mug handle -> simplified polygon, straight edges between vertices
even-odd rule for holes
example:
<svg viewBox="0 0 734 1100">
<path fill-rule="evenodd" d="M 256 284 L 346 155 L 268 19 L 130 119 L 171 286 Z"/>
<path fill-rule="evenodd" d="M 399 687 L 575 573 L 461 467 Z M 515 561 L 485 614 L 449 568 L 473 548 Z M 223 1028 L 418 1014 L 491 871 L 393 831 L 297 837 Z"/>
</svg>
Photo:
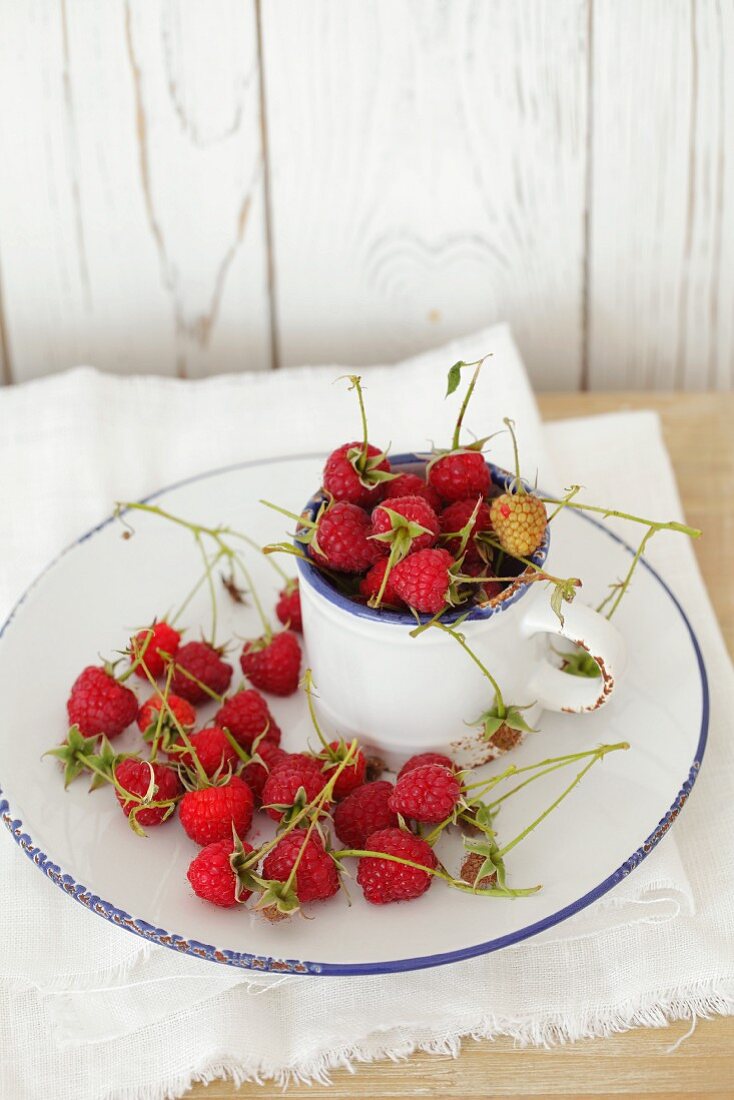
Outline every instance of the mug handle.
<svg viewBox="0 0 734 1100">
<path fill-rule="evenodd" d="M 601 676 L 593 678 L 573 676 L 563 672 L 543 656 L 531 679 L 528 690 L 542 707 L 549 710 L 578 713 L 596 710 L 608 701 L 626 662 L 626 647 L 621 635 L 604 616 L 588 606 L 576 601 L 563 605 L 563 625 L 546 600 L 533 600 L 530 604 L 521 624 L 522 633 L 529 638 L 541 632 L 561 637 L 586 650 L 599 666 Z"/>
</svg>

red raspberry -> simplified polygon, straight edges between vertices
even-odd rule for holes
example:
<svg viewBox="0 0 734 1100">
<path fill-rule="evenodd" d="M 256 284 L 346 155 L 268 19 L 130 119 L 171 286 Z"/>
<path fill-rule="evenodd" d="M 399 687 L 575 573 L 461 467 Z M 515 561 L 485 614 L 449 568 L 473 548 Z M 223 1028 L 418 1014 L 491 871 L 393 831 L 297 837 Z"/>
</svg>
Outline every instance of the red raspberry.
<svg viewBox="0 0 734 1100">
<path fill-rule="evenodd" d="M 427 763 L 413 768 L 398 778 L 394 792 L 389 801 L 390 808 L 395 812 L 418 821 L 428 823 L 439 823 L 450 817 L 461 798 L 461 786 L 452 769 L 437 763 Z"/>
<path fill-rule="evenodd" d="M 201 641 L 192 641 L 179 648 L 175 658 L 176 668 L 171 685 L 174 692 L 194 704 L 209 701 L 211 696 L 204 690 L 204 686 L 217 695 L 223 695 L 229 686 L 232 675 L 232 666 L 223 660 L 220 652 L 208 643 Z"/>
<path fill-rule="evenodd" d="M 196 712 L 191 703 L 172 693 L 167 696 L 167 703 L 181 726 L 188 731 L 196 725 Z M 163 706 L 163 702 L 160 696 L 152 696 L 142 704 L 137 719 L 137 723 L 140 730 L 143 734 L 150 728 L 156 728 L 158 721 L 158 714 Z M 178 731 L 169 711 L 166 708 L 161 724 L 162 731 L 177 736 Z"/>
<path fill-rule="evenodd" d="M 241 690 L 226 700 L 215 715 L 214 722 L 219 726 L 227 729 L 239 744 L 250 750 L 254 741 L 263 735 L 263 739 L 278 745 L 281 738 L 281 731 L 274 719 L 266 701 L 259 692 L 253 689 Z"/>
<path fill-rule="evenodd" d="M 477 451 L 458 451 L 446 454 L 436 460 L 428 470 L 428 483 L 445 501 L 456 501 L 479 496 L 486 497 L 490 489 L 491 481 L 489 469 L 481 453 Z"/>
<path fill-rule="evenodd" d="M 448 570 L 455 563 L 450 553 L 442 549 L 425 549 L 410 555 L 394 567 L 391 574 L 394 589 L 402 600 L 417 611 L 432 614 L 439 612 L 446 605 L 450 590 L 451 578 Z"/>
<path fill-rule="evenodd" d="M 223 908 L 230 908 L 248 899 L 253 891 L 241 888 L 238 890 L 238 877 L 233 866 L 232 858 L 235 853 L 235 844 L 231 838 L 212 843 L 201 849 L 189 866 L 187 876 L 195 894 L 201 898 Z M 246 855 L 254 850 L 247 842 L 241 842 L 242 852 Z"/>
<path fill-rule="evenodd" d="M 117 783 L 126 793 L 144 798 L 150 790 L 152 778 L 154 786 L 148 801 L 163 801 L 172 802 L 180 795 L 182 788 L 177 774 L 174 769 L 165 765 L 150 763 L 131 756 L 122 760 L 114 766 L 114 776 Z M 160 825 L 170 814 L 170 807 L 165 806 L 140 809 L 141 803 L 133 799 L 126 799 L 119 789 L 114 792 L 127 818 L 136 809 L 134 820 L 140 825 L 150 827 Z"/>
<path fill-rule="evenodd" d="M 364 487 L 357 472 L 348 457 L 348 452 L 355 448 L 361 453 L 364 443 L 353 442 L 344 444 L 331 453 L 325 464 L 323 479 L 323 486 L 336 500 L 366 507 L 374 506 L 382 497 L 383 483 L 378 483 L 372 488 Z M 390 473 L 390 461 L 385 457 L 374 469 Z M 371 457 L 376 457 L 381 453 L 377 447 L 369 445 L 367 454 Z"/>
<path fill-rule="evenodd" d="M 465 560 L 477 560 L 479 555 L 474 538 L 480 531 L 492 531 L 492 526 L 489 505 L 479 497 L 455 502 L 444 509 L 439 518 L 441 533 L 459 532 L 468 524 L 479 501 L 477 513 L 465 550 Z M 445 547 L 454 555 L 458 554 L 462 539 L 458 537 L 444 542 Z"/>
<path fill-rule="evenodd" d="M 239 758 L 222 729 L 215 725 L 190 735 L 189 739 L 194 749 L 195 754 L 207 776 L 211 779 L 218 771 L 221 775 L 228 767 L 235 768 Z M 182 741 L 176 741 L 166 750 L 168 758 L 189 768 L 195 767 L 192 755 Z"/>
<path fill-rule="evenodd" d="M 269 640 L 265 635 L 254 641 L 245 643 L 240 659 L 240 664 L 244 674 L 256 688 L 281 696 L 288 696 L 294 693 L 298 687 L 301 658 L 301 648 L 295 635 L 288 630 L 274 635 Z"/>
<path fill-rule="evenodd" d="M 233 825 L 238 836 L 244 837 L 251 825 L 255 800 L 250 789 L 244 780 L 237 776 L 231 776 L 225 783 L 187 792 L 181 801 L 179 811 L 180 820 L 188 836 L 197 843 L 203 846 L 218 840 L 231 839 Z"/>
<path fill-rule="evenodd" d="M 257 760 L 253 760 L 242 769 L 242 776 L 251 788 L 257 805 L 261 805 L 263 788 L 269 774 L 278 764 L 287 759 L 288 754 L 282 750 L 275 743 L 265 739 L 258 744 L 257 754 L 264 762 L 265 766 Z"/>
<path fill-rule="evenodd" d="M 388 565 L 388 558 L 382 558 L 370 569 L 360 581 L 359 590 L 361 595 L 368 600 L 379 593 L 383 578 Z M 392 574 L 391 572 L 385 587 L 381 603 L 398 607 L 402 606 L 403 602 L 394 590 Z"/>
<path fill-rule="evenodd" d="M 425 753 L 417 754 L 409 758 L 402 767 L 398 774 L 398 779 L 413 769 L 421 766 L 425 764 L 438 764 L 453 770 L 455 766 L 453 761 L 445 755 L 433 752 L 427 752 Z"/>
<path fill-rule="evenodd" d="M 317 761 L 302 754 L 292 754 L 275 766 L 266 779 L 262 792 L 262 802 L 267 814 L 274 820 L 279 821 L 290 818 L 294 809 L 300 809 L 315 799 L 323 789 L 326 779 Z"/>
<path fill-rule="evenodd" d="M 419 496 L 424 498 L 437 514 L 441 507 L 441 499 L 437 492 L 416 474 L 406 473 L 400 475 L 385 483 L 384 501 L 398 497 L 409 496 Z"/>
<path fill-rule="evenodd" d="M 279 621 L 287 628 L 302 634 L 302 618 L 299 585 L 298 579 L 289 581 L 285 587 L 280 591 L 278 601 L 276 605 L 276 614 Z"/>
<path fill-rule="evenodd" d="M 339 572 L 362 573 L 388 552 L 388 548 L 370 539 L 371 527 L 368 513 L 355 505 L 344 502 L 338 502 L 323 512 L 317 524 L 316 533 L 317 546 L 311 545 L 311 553 L 314 559 Z"/>
<path fill-rule="evenodd" d="M 377 781 L 360 786 L 338 804 L 333 815 L 334 827 L 339 840 L 348 848 L 359 849 L 364 848 L 367 838 L 377 831 L 399 825 L 397 815 L 389 808 L 388 801 L 394 789 L 392 784 L 386 781 Z"/>
<path fill-rule="evenodd" d="M 372 535 L 392 534 L 392 541 L 397 537 L 401 527 L 395 528 L 388 511 L 388 509 L 411 523 L 416 523 L 427 529 L 426 533 L 416 535 L 405 549 L 405 553 L 414 552 L 431 547 L 435 544 L 439 531 L 439 523 L 436 514 L 429 504 L 421 496 L 408 496 L 391 500 L 389 504 L 381 504 L 374 509 L 371 516 L 372 526 Z M 389 546 L 389 542 L 383 542 L 382 546 Z M 407 534 L 406 527 L 401 529 Z"/>
<path fill-rule="evenodd" d="M 84 736 L 90 737 L 105 733 L 109 739 L 119 735 L 135 720 L 138 710 L 138 702 L 134 693 L 120 683 L 110 674 L 100 667 L 87 666 L 74 682 L 67 704 L 67 711 L 70 725 L 77 725 Z"/>
<path fill-rule="evenodd" d="M 437 859 L 431 847 L 422 839 L 393 827 L 374 832 L 368 839 L 365 845 L 366 850 L 392 855 L 421 865 L 430 870 L 423 870 L 390 860 L 373 857 L 362 857 L 359 861 L 357 880 L 363 891 L 366 900 L 373 904 L 384 904 L 395 901 L 411 900 L 420 896 L 429 888 L 433 876 L 429 872 L 437 867 Z"/>
<path fill-rule="evenodd" d="M 334 860 L 326 850 L 319 835 L 313 830 L 307 839 L 307 830 L 295 829 L 283 837 L 265 858 L 263 865 L 263 877 L 270 880 L 286 882 L 297 859 L 298 864 L 295 876 L 295 891 L 300 903 L 325 900 L 337 893 L 339 886 L 339 880 Z"/>
<path fill-rule="evenodd" d="M 163 620 L 152 624 L 152 627 L 140 631 L 131 639 L 130 646 L 131 659 L 135 660 L 144 649 L 144 655 L 140 665 L 135 668 L 135 675 L 142 679 L 147 680 L 146 667 L 152 678 L 157 679 L 163 675 L 166 662 L 162 654 L 175 655 L 178 649 L 180 641 L 180 633 Z"/>
<path fill-rule="evenodd" d="M 335 783 L 332 796 L 334 801 L 342 799 L 364 783 L 366 768 L 366 760 L 362 751 L 357 748 L 349 763 L 340 774 Z M 329 746 L 333 753 L 327 760 L 324 766 L 325 782 L 329 781 L 332 773 L 339 765 L 346 755 L 348 746 L 344 742 L 332 741 Z"/>
<path fill-rule="evenodd" d="M 493 578 L 481 584 L 475 584 L 471 585 L 476 602 L 485 603 L 492 600 L 504 590 L 504 583 L 494 579 L 494 572 L 491 566 L 481 561 L 465 562 L 461 569 L 469 576 Z"/>
</svg>

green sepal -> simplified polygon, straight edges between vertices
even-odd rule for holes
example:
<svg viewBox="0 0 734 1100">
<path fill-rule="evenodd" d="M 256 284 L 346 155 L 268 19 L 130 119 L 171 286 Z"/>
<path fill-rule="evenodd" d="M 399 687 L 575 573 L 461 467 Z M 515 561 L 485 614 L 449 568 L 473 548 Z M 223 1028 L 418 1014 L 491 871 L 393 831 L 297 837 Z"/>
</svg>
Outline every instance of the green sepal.
<svg viewBox="0 0 734 1100">
<path fill-rule="evenodd" d="M 568 580 L 554 585 L 551 596 L 550 603 L 552 609 L 560 621 L 562 627 L 565 621 L 562 611 L 562 603 L 565 602 L 571 603 L 575 597 L 578 585 L 575 582 L 576 578 L 571 578 Z"/>
<path fill-rule="evenodd" d="M 365 458 L 363 445 L 358 445 L 350 448 L 346 453 L 346 457 L 357 475 L 361 485 L 367 489 L 371 489 L 380 484 L 392 480 L 398 475 L 389 471 L 382 470 L 378 468 L 387 458 L 387 452 L 380 452 L 374 455 L 369 455 Z"/>
<path fill-rule="evenodd" d="M 109 782 L 113 782 L 114 774 L 114 767 L 118 759 L 118 755 L 104 734 L 101 739 L 97 753 L 91 758 L 104 775 L 96 771 L 92 773 L 92 777 L 89 789 L 90 792 L 100 788 Z"/>
<path fill-rule="evenodd" d="M 294 886 L 288 887 L 286 883 L 276 880 L 260 880 L 263 888 L 261 896 L 254 908 L 258 910 L 273 906 L 279 912 L 289 916 L 296 912 L 300 909 L 300 903 Z"/>
<path fill-rule="evenodd" d="M 536 728 L 530 726 L 523 717 L 521 711 L 528 709 L 536 704 L 529 704 L 521 707 L 512 705 L 505 707 L 505 714 L 500 716 L 496 703 L 492 708 L 480 715 L 476 721 L 467 724 L 473 726 L 481 726 L 483 730 L 483 737 L 489 742 L 504 725 L 517 732 L 537 732 Z"/>
<path fill-rule="evenodd" d="M 66 743 L 48 751 L 42 755 L 57 757 L 64 765 L 64 787 L 67 788 L 87 767 L 86 763 L 78 757 L 92 756 L 99 740 L 96 736 L 88 738 L 83 736 L 77 725 L 73 725 L 69 730 Z"/>
<path fill-rule="evenodd" d="M 464 837 L 464 846 L 467 852 L 483 856 L 483 862 L 476 876 L 475 883 L 479 883 L 484 878 L 496 874 L 496 887 L 500 889 L 506 889 L 506 869 L 497 844 L 494 835 L 487 835 L 485 840 L 474 840 Z"/>
<path fill-rule="evenodd" d="M 262 809 L 266 810 L 270 809 L 274 809 L 282 814 L 281 825 L 288 825 L 299 813 L 309 805 L 307 794 L 303 786 L 300 786 L 296 792 L 292 804 L 271 804 L 263 805 Z"/>
</svg>

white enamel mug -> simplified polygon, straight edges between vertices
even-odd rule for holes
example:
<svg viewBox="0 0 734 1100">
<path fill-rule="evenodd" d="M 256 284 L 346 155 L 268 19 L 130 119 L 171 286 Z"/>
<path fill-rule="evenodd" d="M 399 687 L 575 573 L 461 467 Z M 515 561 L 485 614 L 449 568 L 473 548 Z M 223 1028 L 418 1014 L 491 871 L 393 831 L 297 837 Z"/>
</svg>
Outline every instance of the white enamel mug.
<svg viewBox="0 0 734 1100">
<path fill-rule="evenodd" d="M 299 559 L 303 629 L 315 686 L 316 704 L 324 719 L 345 738 L 356 736 L 375 749 L 393 767 L 412 754 L 427 751 L 445 752 L 464 766 L 476 765 L 496 756 L 498 750 L 483 737 L 476 719 L 495 703 L 491 685 L 460 645 L 442 630 L 429 629 L 411 638 L 417 622 L 411 614 L 366 607 L 340 593 L 314 565 Z M 592 711 L 607 703 L 625 663 L 625 645 L 620 635 L 605 617 L 577 600 L 563 605 L 563 624 L 551 608 L 547 584 L 525 582 L 521 573 L 517 585 L 511 585 L 487 607 L 474 607 L 459 628 L 468 644 L 498 682 L 506 704 L 528 708 L 522 715 L 534 727 L 543 709 L 576 713 Z M 586 650 L 598 664 L 601 675 L 593 679 L 568 675 L 549 661 L 549 636 L 568 640 Z M 391 468 L 418 473 L 423 464 L 416 455 L 391 456 Z M 540 567 L 546 563 L 550 548 L 550 529 L 531 561 Z M 504 490 L 513 476 L 488 462 L 494 484 Z M 307 510 L 313 515 L 321 496 L 310 501 Z M 464 609 L 441 619 L 449 625 Z"/>
</svg>

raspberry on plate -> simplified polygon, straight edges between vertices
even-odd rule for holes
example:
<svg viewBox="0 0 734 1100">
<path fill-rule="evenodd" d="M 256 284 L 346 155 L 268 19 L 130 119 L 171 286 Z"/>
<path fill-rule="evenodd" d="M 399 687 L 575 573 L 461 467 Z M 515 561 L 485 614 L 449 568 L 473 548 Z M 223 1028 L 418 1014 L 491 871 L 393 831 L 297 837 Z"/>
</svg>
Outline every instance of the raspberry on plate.
<svg viewBox="0 0 734 1100">
<path fill-rule="evenodd" d="M 159 825 L 170 816 L 175 806 L 175 801 L 181 793 L 182 789 L 177 773 L 173 768 L 160 764 L 155 764 L 132 757 L 125 757 L 114 766 L 115 794 L 125 815 L 130 818 L 133 814 L 133 820 L 138 826 L 151 827 Z M 159 802 L 167 804 L 145 808 L 145 802 Z M 126 794 L 137 797 L 126 798 Z"/>
<path fill-rule="evenodd" d="M 242 770 L 241 775 L 251 789 L 255 798 L 256 805 L 261 805 L 263 788 L 269 774 L 278 764 L 287 759 L 288 755 L 285 751 L 277 747 L 275 742 L 264 739 L 258 745 L 255 756 Z"/>
<path fill-rule="evenodd" d="M 322 840 L 314 829 L 309 836 L 306 829 L 295 829 L 286 834 L 268 854 L 263 863 L 263 878 L 281 882 L 287 881 L 297 860 L 297 869 L 295 873 L 295 892 L 299 902 L 303 903 L 328 899 L 339 891 L 339 880 L 335 862 L 325 848 Z"/>
<path fill-rule="evenodd" d="M 335 782 L 332 795 L 334 801 L 338 801 L 363 784 L 366 770 L 366 759 L 361 749 L 357 748 L 350 761 L 340 773 Z M 349 749 L 348 744 L 343 741 L 335 741 L 330 742 L 329 751 L 325 750 L 321 757 L 324 761 L 323 767 L 325 782 L 330 780 L 333 772 L 343 762 Z"/>
<path fill-rule="evenodd" d="M 291 754 L 277 764 L 270 773 L 265 781 L 262 792 L 263 807 L 268 815 L 274 820 L 288 822 L 302 808 L 316 799 L 324 787 L 326 780 L 317 760 L 304 754 Z"/>
<path fill-rule="evenodd" d="M 288 696 L 294 693 L 298 687 L 301 659 L 301 649 L 296 635 L 289 631 L 284 631 L 268 637 L 264 635 L 256 640 L 245 643 L 240 659 L 241 670 L 255 688 L 280 696 Z"/>
<path fill-rule="evenodd" d="M 302 633 L 302 618 L 299 585 L 298 579 L 291 579 L 280 592 L 276 607 L 276 616 L 286 629 L 292 630 L 298 633 Z"/>
<path fill-rule="evenodd" d="M 449 757 L 439 753 L 429 752 L 413 755 L 404 763 L 398 774 L 398 779 L 413 769 L 425 764 L 438 764 L 450 769 L 454 769 L 454 763 Z"/>
<path fill-rule="evenodd" d="M 188 735 L 195 755 L 204 771 L 209 778 L 222 773 L 229 768 L 233 770 L 237 765 L 239 758 L 222 729 L 216 726 L 212 726 Z M 173 741 L 166 751 L 170 760 L 190 768 L 194 767 L 193 755 L 182 741 Z"/>
<path fill-rule="evenodd" d="M 398 828 L 388 828 L 372 833 L 365 845 L 365 850 L 397 857 L 419 865 L 414 867 L 393 860 L 381 859 L 379 855 L 359 858 L 357 881 L 362 888 L 366 900 L 373 904 L 385 904 L 396 901 L 412 900 L 422 895 L 430 887 L 432 878 L 430 871 L 437 867 L 437 860 L 432 848 L 424 840 Z"/>
<path fill-rule="evenodd" d="M 238 873 L 239 865 L 253 850 L 251 845 L 243 841 L 235 842 L 231 839 L 213 842 L 200 850 L 191 863 L 187 872 L 187 876 L 195 894 L 204 900 L 223 908 L 230 908 L 247 900 L 253 891 L 242 886 Z"/>
<path fill-rule="evenodd" d="M 254 741 L 260 737 L 277 745 L 281 738 L 281 730 L 271 713 L 267 702 L 256 689 L 243 689 L 226 699 L 215 715 L 215 724 L 228 730 L 237 742 L 249 751 Z"/>
<path fill-rule="evenodd" d="M 141 705 L 137 718 L 137 726 L 143 734 L 157 727 L 159 719 L 159 714 L 162 708 L 164 713 L 160 723 L 160 727 L 163 733 L 177 737 L 178 733 L 177 723 L 188 732 L 196 723 L 196 712 L 193 706 L 186 700 L 170 692 L 166 700 L 168 706 L 164 708 L 162 696 L 152 696 Z M 176 721 L 171 716 L 172 711 Z"/>
<path fill-rule="evenodd" d="M 224 694 L 229 686 L 233 671 L 231 665 L 223 660 L 220 651 L 208 643 L 201 641 L 193 641 L 179 647 L 175 659 L 176 668 L 171 685 L 173 691 L 191 703 L 198 704 Z"/>
<path fill-rule="evenodd" d="M 141 663 L 135 667 L 135 675 L 144 680 L 148 680 L 146 669 L 153 679 L 157 679 L 163 675 L 166 663 L 166 656 L 175 656 L 180 642 L 180 633 L 164 620 L 153 622 L 151 627 L 139 631 L 130 641 L 130 655 L 132 660 L 137 660 L 142 653 Z"/>
<path fill-rule="evenodd" d="M 360 849 L 364 847 L 368 837 L 377 831 L 398 825 L 398 817 L 390 808 L 388 803 L 394 789 L 390 782 L 380 780 L 364 784 L 356 789 L 337 805 L 333 815 L 335 832 L 341 842 L 348 848 Z"/>
<path fill-rule="evenodd" d="M 223 783 L 187 792 L 181 800 L 179 811 L 181 823 L 188 836 L 196 843 L 203 846 L 219 840 L 231 839 L 233 827 L 238 837 L 243 838 L 251 826 L 254 807 L 254 797 L 246 782 L 234 774 Z"/>
<path fill-rule="evenodd" d="M 136 718 L 138 711 L 138 701 L 134 693 L 103 668 L 89 665 L 82 671 L 73 684 L 67 704 L 67 712 L 70 725 L 76 725 L 84 736 L 89 737 L 104 734 L 109 738 L 114 738 L 124 731 Z"/>
<path fill-rule="evenodd" d="M 461 786 L 452 769 L 438 763 L 426 763 L 410 769 L 399 777 L 389 803 L 390 809 L 404 817 L 427 823 L 438 823 L 444 821 L 452 815 L 460 801 L 462 793 Z"/>
</svg>

